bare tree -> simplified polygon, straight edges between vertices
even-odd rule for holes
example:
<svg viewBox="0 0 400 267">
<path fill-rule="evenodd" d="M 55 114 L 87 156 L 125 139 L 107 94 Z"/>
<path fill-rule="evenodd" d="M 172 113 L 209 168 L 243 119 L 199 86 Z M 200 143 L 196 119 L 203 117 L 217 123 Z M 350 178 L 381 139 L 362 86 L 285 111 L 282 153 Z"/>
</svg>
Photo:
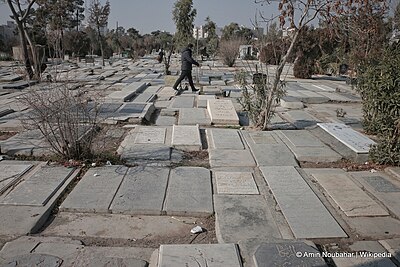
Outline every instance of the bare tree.
<svg viewBox="0 0 400 267">
<path fill-rule="evenodd" d="M 108 23 L 108 19 L 110 12 L 110 4 L 108 0 L 107 0 L 105 4 L 103 5 L 98 1 L 100 0 L 93 0 L 90 6 L 89 11 L 89 23 L 93 25 L 96 28 L 98 40 L 100 47 L 102 59 L 102 64 L 104 67 L 104 48 L 102 32 L 107 25 Z"/>
<path fill-rule="evenodd" d="M 239 49 L 241 44 L 245 43 L 245 39 L 235 38 L 233 39 L 223 40 L 220 42 L 219 53 L 224 63 L 230 67 L 234 66 L 235 62 L 239 55 Z"/>
<path fill-rule="evenodd" d="M 278 2 L 279 20 L 281 28 L 289 24 L 289 28 L 292 32 L 289 46 L 285 55 L 281 58 L 276 70 L 275 75 L 271 83 L 271 88 L 268 93 L 266 101 L 263 102 L 263 106 L 261 109 L 260 116 L 263 123 L 256 126 L 266 131 L 273 110 L 274 101 L 278 95 L 280 90 L 280 79 L 285 65 L 299 39 L 299 33 L 304 27 L 308 25 L 314 20 L 318 18 L 322 18 L 327 21 L 333 21 L 337 19 L 341 16 L 350 16 L 357 15 L 360 10 L 367 8 L 380 12 L 387 9 L 387 0 L 299 0 L 279 0 L 275 1 L 267 0 L 254 0 L 255 3 L 265 4 L 269 4 L 272 2 Z"/>
</svg>

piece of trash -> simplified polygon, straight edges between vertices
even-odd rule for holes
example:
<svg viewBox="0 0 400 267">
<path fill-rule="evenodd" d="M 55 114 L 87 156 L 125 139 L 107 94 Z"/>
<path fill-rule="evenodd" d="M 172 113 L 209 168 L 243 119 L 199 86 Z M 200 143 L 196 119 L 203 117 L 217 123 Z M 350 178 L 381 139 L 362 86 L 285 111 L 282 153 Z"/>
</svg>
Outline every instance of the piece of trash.
<svg viewBox="0 0 400 267">
<path fill-rule="evenodd" d="M 91 166 L 94 167 L 96 166 L 96 163 L 92 163 Z"/>
<path fill-rule="evenodd" d="M 94 175 L 95 177 L 100 176 L 99 174 L 95 173 Z"/>
<path fill-rule="evenodd" d="M 203 228 L 199 226 L 197 226 L 193 228 L 192 227 L 191 232 L 193 234 L 202 233 L 203 232 Z"/>
<path fill-rule="evenodd" d="M 375 169 L 371 169 L 370 173 L 371 172 L 372 173 L 376 173 L 377 171 Z"/>
<path fill-rule="evenodd" d="M 367 165 L 369 164 L 369 163 L 368 161 L 363 164 Z"/>
<path fill-rule="evenodd" d="M 109 161 L 107 161 L 106 164 L 107 166 L 111 166 L 113 164 Z"/>
</svg>

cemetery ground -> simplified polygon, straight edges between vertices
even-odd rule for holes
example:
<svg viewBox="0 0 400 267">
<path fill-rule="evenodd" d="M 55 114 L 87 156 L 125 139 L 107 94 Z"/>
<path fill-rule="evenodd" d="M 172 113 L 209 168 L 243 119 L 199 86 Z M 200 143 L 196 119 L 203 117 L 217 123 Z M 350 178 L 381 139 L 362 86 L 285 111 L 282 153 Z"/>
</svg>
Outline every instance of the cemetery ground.
<svg viewBox="0 0 400 267">
<path fill-rule="evenodd" d="M 256 62 L 239 62 L 236 68 L 225 67 L 218 61 L 205 61 L 193 74 L 201 91 L 196 93 L 186 91 L 177 97 L 171 86 L 176 78 L 163 76 L 163 65 L 156 62 L 154 54 L 135 61 L 122 58 L 102 68 L 97 61 L 93 64 L 65 62 L 47 68 L 48 73 L 61 84 L 67 84 L 70 92 L 101 103 L 97 112 L 100 128 L 94 139 L 95 156 L 90 160 L 60 160 L 51 153 L 50 146 L 37 130 L 27 130 L 22 122 L 32 114 L 32 108 L 20 101 L 33 90 L 42 94 L 52 89 L 47 82 L 28 85 L 18 73 L 18 65 L 1 62 L 0 82 L 0 266 L 221 266 L 392 266 L 400 266 L 400 167 L 380 166 L 368 162 L 368 152 L 374 137 L 363 134 L 361 99 L 341 78 L 319 76 L 309 80 L 298 80 L 293 77 L 290 66 L 286 69 L 287 94 L 280 102 L 269 126 L 272 131 L 255 131 L 237 100 L 241 95 L 241 89 L 235 84 L 234 75 L 237 70 Z M 179 70 L 179 57 L 174 57 L 171 69 L 174 74 Z M 89 133 L 84 122 L 80 138 Z M 195 226 L 200 226 L 199 233 L 190 233 Z"/>
</svg>

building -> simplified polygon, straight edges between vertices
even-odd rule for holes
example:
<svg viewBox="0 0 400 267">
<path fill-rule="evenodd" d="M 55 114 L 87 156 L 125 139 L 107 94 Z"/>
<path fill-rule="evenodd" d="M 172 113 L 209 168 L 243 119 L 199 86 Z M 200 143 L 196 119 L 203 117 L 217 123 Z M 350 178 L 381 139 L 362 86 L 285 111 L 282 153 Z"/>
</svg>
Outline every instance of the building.
<svg viewBox="0 0 400 267">
<path fill-rule="evenodd" d="M 14 37 L 17 33 L 17 26 L 15 22 L 11 21 L 7 21 L 7 24 L 5 25 L 0 25 L 0 34 L 4 40 L 8 40 Z"/>
<path fill-rule="evenodd" d="M 202 26 L 198 26 L 193 28 L 193 37 L 196 39 L 203 39 L 208 37 L 208 33 L 205 30 L 203 24 Z M 216 34 L 220 39 L 222 35 L 222 28 L 218 27 L 216 27 Z"/>
</svg>

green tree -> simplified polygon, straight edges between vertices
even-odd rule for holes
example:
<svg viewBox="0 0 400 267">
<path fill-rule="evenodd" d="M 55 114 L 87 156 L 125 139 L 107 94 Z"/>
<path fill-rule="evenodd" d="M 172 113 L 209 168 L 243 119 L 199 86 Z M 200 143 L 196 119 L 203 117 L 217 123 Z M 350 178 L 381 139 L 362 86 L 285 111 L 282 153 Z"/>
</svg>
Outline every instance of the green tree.
<svg viewBox="0 0 400 267">
<path fill-rule="evenodd" d="M 218 49 L 219 41 L 218 35 L 216 33 L 216 24 L 209 18 L 211 17 L 207 17 L 205 21 L 206 21 L 206 23 L 204 27 L 204 29 L 207 35 L 206 40 L 206 47 L 208 52 L 213 56 L 214 56 Z"/>
<path fill-rule="evenodd" d="M 197 10 L 193 8 L 193 0 L 177 0 L 174 5 L 173 13 L 173 19 L 176 25 L 175 42 L 177 49 L 180 49 L 184 47 L 189 43 L 193 43 L 194 39 L 193 34 L 194 20 L 197 14 Z"/>
<path fill-rule="evenodd" d="M 110 4 L 108 0 L 107 0 L 105 4 L 103 5 L 98 1 L 100 0 L 93 0 L 89 8 L 89 24 L 91 24 L 97 32 L 97 37 L 101 52 L 102 60 L 102 64 L 104 67 L 104 40 L 103 33 L 108 23 L 108 19 L 110 12 Z"/>
</svg>

